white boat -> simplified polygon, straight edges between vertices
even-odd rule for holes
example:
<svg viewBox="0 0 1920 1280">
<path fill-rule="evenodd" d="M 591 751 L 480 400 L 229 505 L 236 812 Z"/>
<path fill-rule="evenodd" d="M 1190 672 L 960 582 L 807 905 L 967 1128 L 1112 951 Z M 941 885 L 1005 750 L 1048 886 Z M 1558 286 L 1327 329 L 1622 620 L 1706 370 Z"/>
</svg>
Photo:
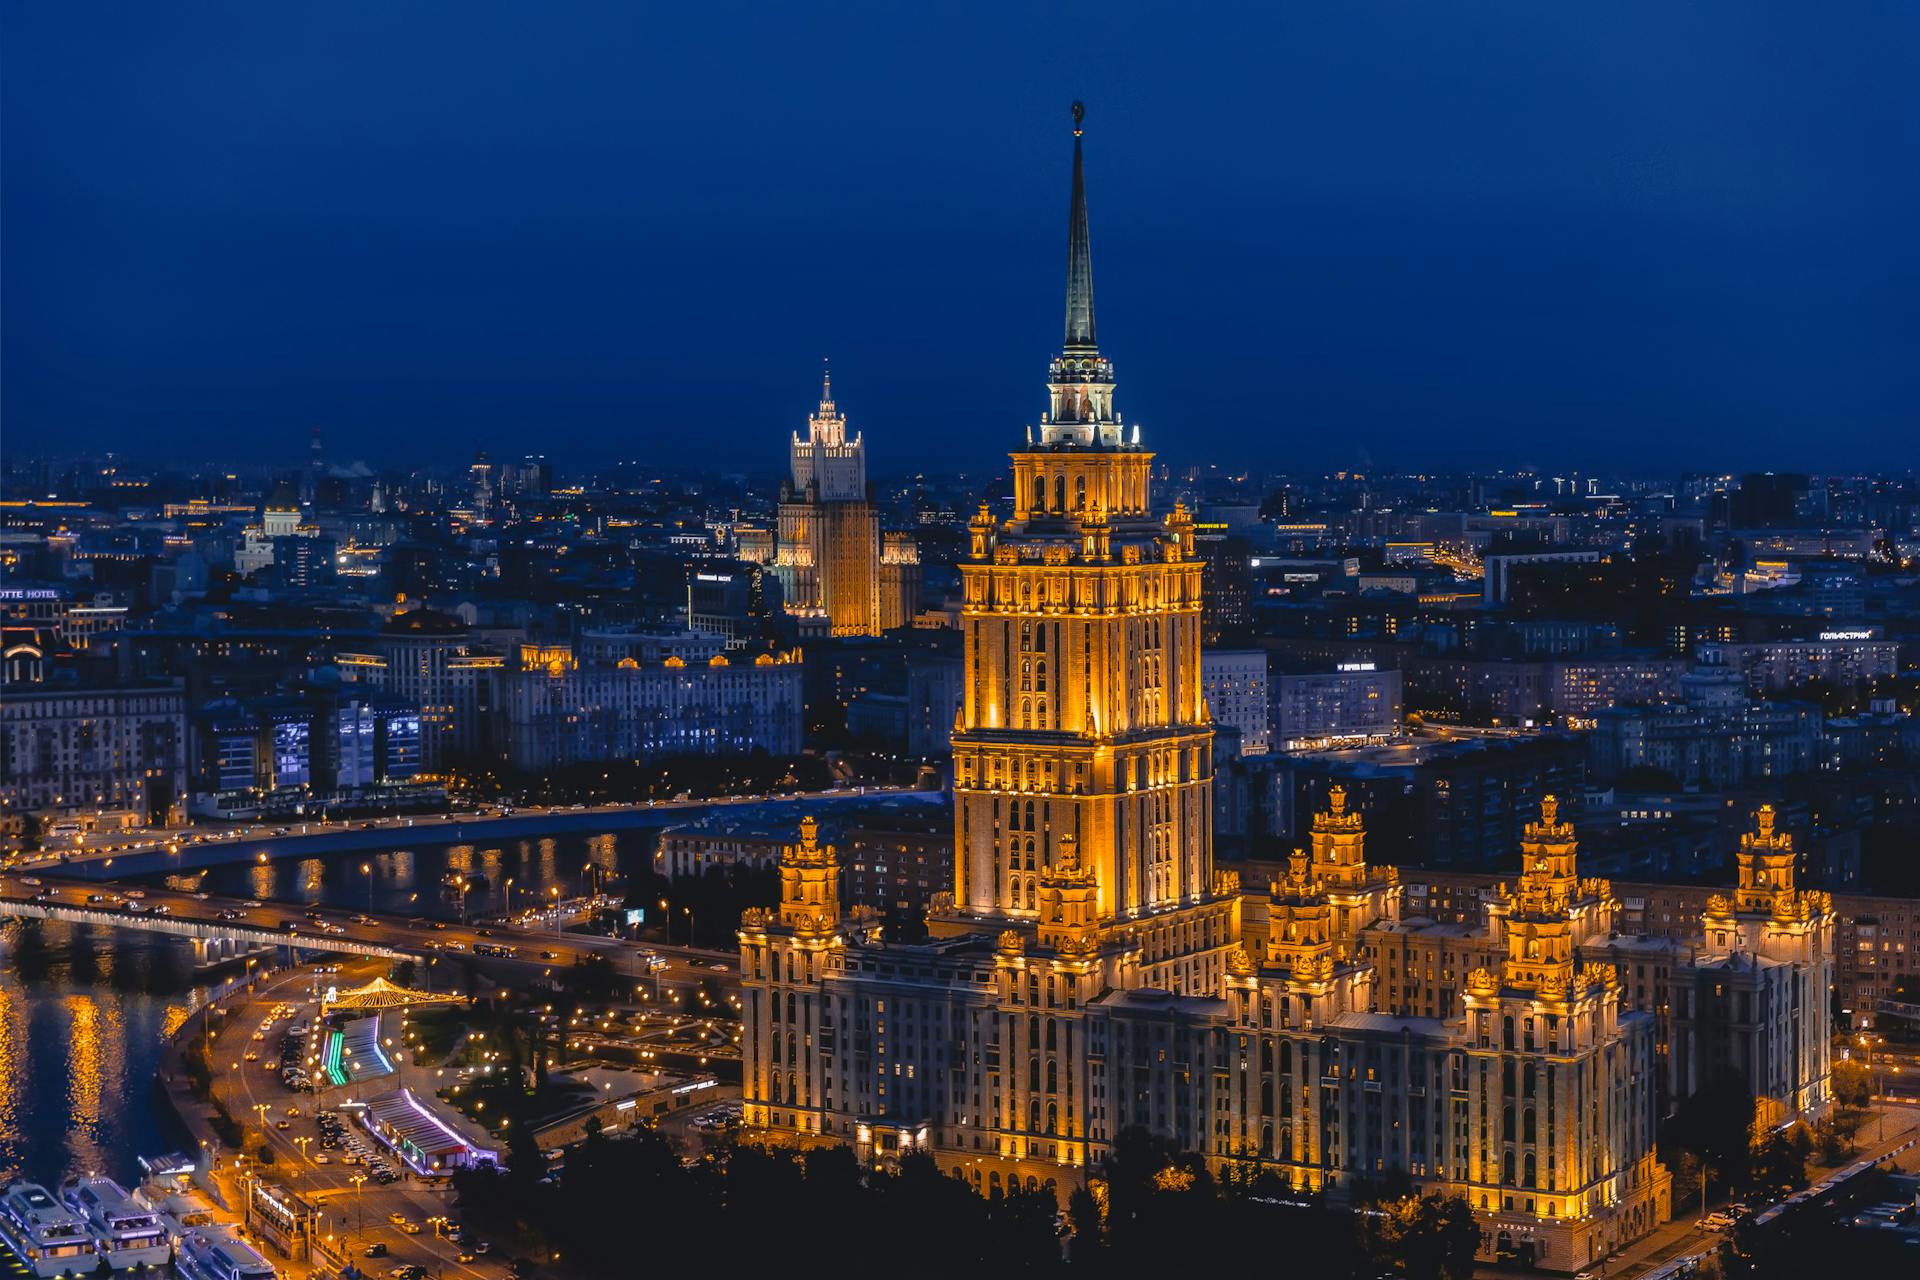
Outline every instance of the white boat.
<svg viewBox="0 0 1920 1280">
<path fill-rule="evenodd" d="M 275 1267 L 250 1246 L 221 1228 L 210 1227 L 189 1232 L 175 1256 L 176 1270 L 188 1280 L 279 1280 Z"/>
<path fill-rule="evenodd" d="M 61 1198 L 65 1206 L 84 1217 L 98 1251 L 114 1270 L 127 1270 L 142 1266 L 159 1267 L 171 1260 L 172 1248 L 168 1230 L 160 1215 L 136 1203 L 122 1186 L 106 1177 L 73 1178 L 61 1186 Z"/>
<path fill-rule="evenodd" d="M 97 1269 L 99 1257 L 83 1218 L 61 1205 L 42 1185 L 17 1180 L 0 1197 L 0 1237 L 31 1273 L 46 1280 L 65 1275 L 85 1277 Z"/>
</svg>

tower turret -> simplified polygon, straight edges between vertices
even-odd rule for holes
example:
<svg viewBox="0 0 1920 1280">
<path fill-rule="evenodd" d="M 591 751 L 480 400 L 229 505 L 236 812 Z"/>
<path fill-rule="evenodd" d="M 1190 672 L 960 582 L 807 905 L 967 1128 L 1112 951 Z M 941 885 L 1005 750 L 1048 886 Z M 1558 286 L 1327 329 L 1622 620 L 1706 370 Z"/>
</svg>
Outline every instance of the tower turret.
<svg viewBox="0 0 1920 1280">
<path fill-rule="evenodd" d="M 831 933 L 839 921 L 839 867 L 835 846 L 818 841 L 818 823 L 811 815 L 800 822 L 800 842 L 783 846 L 779 870 L 781 893 L 780 922 L 800 932 Z"/>
</svg>

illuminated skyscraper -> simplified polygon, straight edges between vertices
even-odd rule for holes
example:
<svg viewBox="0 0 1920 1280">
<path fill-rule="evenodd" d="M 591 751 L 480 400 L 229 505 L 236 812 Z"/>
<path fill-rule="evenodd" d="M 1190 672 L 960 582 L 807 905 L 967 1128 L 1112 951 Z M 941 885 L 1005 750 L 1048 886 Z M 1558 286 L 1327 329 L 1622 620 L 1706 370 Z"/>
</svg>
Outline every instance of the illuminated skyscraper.
<svg viewBox="0 0 1920 1280">
<path fill-rule="evenodd" d="M 918 584 L 918 557 L 910 539 L 881 535 L 878 516 L 868 498 L 863 437 L 848 437 L 845 415 L 836 409 L 829 375 L 825 376 L 818 411 L 809 418 L 807 436 L 793 435 L 790 451 L 790 480 L 783 485 L 779 506 L 774 568 L 781 581 L 788 611 L 803 619 L 802 630 L 837 636 L 878 635 L 885 627 L 903 624 Z"/>
<path fill-rule="evenodd" d="M 1577 875 L 1575 834 L 1549 796 L 1521 839 L 1521 876 L 1470 930 L 1403 916 L 1398 872 L 1366 863 L 1364 824 L 1337 786 L 1280 883 L 1249 887 L 1211 861 L 1211 716 L 1200 685 L 1201 565 L 1185 511 L 1154 516 L 1148 486 L 1151 457 L 1113 409 L 1113 367 L 1096 346 L 1085 184 L 1077 107 L 1064 347 L 1049 371 L 1050 408 L 1035 439 L 1013 454 L 1013 516 L 975 515 L 963 576 L 964 692 L 954 734 L 955 888 L 929 904 L 927 944 L 892 944 L 872 909 L 841 910 L 838 852 L 810 828 L 782 854 L 780 904 L 742 915 L 744 1116 L 749 1127 L 792 1143 L 845 1142 L 874 1164 L 922 1150 L 981 1189 L 1076 1185 L 1128 1128 L 1146 1129 L 1217 1167 L 1253 1162 L 1298 1188 L 1338 1195 L 1396 1177 L 1423 1191 L 1465 1196 L 1484 1230 L 1481 1253 L 1574 1272 L 1666 1220 L 1672 1181 L 1653 1153 L 1665 1021 L 1623 996 L 1611 885 Z M 1739 897 L 1703 922 L 1728 970 L 1752 968 L 1741 946 L 1775 956 L 1776 991 L 1813 992 L 1831 966 L 1826 904 L 1793 894 L 1771 835 L 1750 842 Z M 1758 1086 L 1794 1109 L 1818 1109 L 1826 1095 L 1824 1054 L 1775 1055 Z M 1825 1001 L 1801 1001 L 1753 1034 L 1792 1044 L 1826 1042 Z M 1717 1059 L 1725 1041 L 1702 1026 L 1685 1051 Z"/>
</svg>

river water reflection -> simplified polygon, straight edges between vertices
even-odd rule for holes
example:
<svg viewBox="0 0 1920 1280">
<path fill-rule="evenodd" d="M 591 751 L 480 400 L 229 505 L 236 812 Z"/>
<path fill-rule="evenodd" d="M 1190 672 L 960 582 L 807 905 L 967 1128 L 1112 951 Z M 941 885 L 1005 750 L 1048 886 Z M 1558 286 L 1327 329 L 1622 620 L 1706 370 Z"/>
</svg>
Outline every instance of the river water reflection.
<svg viewBox="0 0 1920 1280">
<path fill-rule="evenodd" d="M 137 1177 L 136 1156 L 172 1149 L 183 1140 L 154 1085 L 166 1038 L 206 999 L 186 941 L 155 934 L 36 921 L 0 920 L 0 1175 L 27 1176 L 53 1187 L 72 1174 L 97 1171 L 128 1181 Z M 164 880 L 226 895 L 456 918 L 462 910 L 461 893 L 446 883 L 451 873 L 485 885 L 466 894 L 465 910 L 473 917 L 504 912 L 510 891 L 515 907 L 529 907 L 555 887 L 567 896 L 586 891 L 596 879 L 617 891 L 622 876 L 648 867 L 658 833 L 639 829 L 615 834 L 576 834 L 476 843 L 396 845 L 376 853 L 345 853 L 230 866 Z"/>
</svg>

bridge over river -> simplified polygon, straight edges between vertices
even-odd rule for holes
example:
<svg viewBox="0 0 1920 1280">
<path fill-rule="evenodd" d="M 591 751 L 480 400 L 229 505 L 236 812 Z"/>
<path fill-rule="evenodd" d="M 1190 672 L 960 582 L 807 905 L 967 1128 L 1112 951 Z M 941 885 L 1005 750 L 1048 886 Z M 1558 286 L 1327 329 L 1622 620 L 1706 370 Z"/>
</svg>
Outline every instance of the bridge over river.
<svg viewBox="0 0 1920 1280">
<path fill-rule="evenodd" d="M 509 925 L 475 925 L 384 913 L 352 912 L 336 908 L 303 910 L 300 906 L 155 887 L 123 888 L 69 876 L 17 872 L 0 874 L 0 915 L 161 933 L 192 939 L 203 958 L 262 947 L 391 959 L 471 958 L 483 967 L 568 966 L 590 955 L 604 956 L 637 981 L 643 976 L 646 952 L 667 960 L 667 970 L 652 977 L 666 988 L 690 986 L 711 978 L 729 990 L 735 984 L 736 953 L 639 943 L 621 939 Z"/>
</svg>

